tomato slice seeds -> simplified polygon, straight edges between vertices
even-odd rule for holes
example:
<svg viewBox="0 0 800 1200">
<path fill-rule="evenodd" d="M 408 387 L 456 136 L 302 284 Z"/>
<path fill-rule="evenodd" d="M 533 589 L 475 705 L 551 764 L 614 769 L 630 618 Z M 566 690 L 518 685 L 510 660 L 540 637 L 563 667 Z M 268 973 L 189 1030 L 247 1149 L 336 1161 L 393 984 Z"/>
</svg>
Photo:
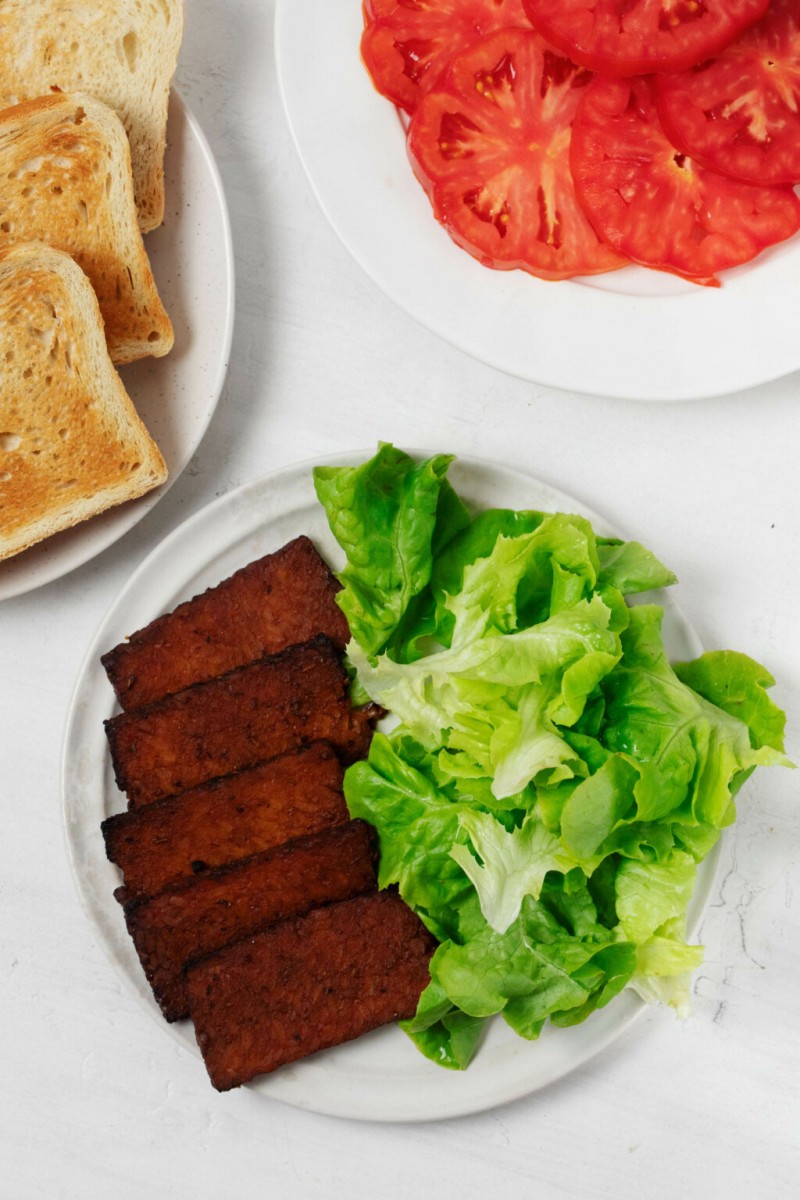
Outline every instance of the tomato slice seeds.
<svg viewBox="0 0 800 1200">
<path fill-rule="evenodd" d="M 630 261 L 717 286 L 717 272 L 748 261 L 764 249 L 793 235 L 800 227 L 800 202 L 789 185 L 800 181 L 800 0 L 468 0 L 363 0 L 362 57 L 377 90 L 410 115 L 407 144 L 410 160 L 439 220 L 455 242 L 488 267 L 519 268 L 548 280 L 609 271 Z"/>
<path fill-rule="evenodd" d="M 543 278 L 556 279 L 611 270 L 625 261 L 600 241 L 577 201 L 569 167 L 570 125 L 591 75 L 550 49 L 535 32 L 511 27 L 492 34 L 458 54 L 439 83 L 422 98 L 408 129 L 408 149 L 414 170 L 429 195 L 436 216 L 457 243 L 487 266 L 503 269 L 520 268 Z"/>
<path fill-rule="evenodd" d="M 377 90 L 409 114 L 414 111 L 421 97 L 437 80 L 453 56 L 483 36 L 500 28 L 517 25 L 530 28 L 521 0 L 363 0 L 364 27 L 361 43 L 362 58 Z"/>
<path fill-rule="evenodd" d="M 769 0 L 524 0 L 525 9 L 531 23 L 545 39 L 576 62 L 606 75 L 627 76 L 659 71 L 681 70 L 695 65 L 717 52 L 764 13 Z"/>
<path fill-rule="evenodd" d="M 763 249 L 788 238 L 800 229 L 800 201 L 790 188 L 764 187 L 737 181 L 707 170 L 673 147 L 660 127 L 648 82 L 644 79 L 629 80 L 597 78 L 586 92 L 573 124 L 571 163 L 577 194 L 598 234 L 612 246 L 637 263 L 675 273 L 698 282 L 717 286 L 716 272 L 749 261 Z"/>
<path fill-rule="evenodd" d="M 800 183 L 800 0 L 772 0 L 765 17 L 742 33 L 716 57 L 689 71 L 655 77 L 654 84 L 659 117 L 672 143 L 704 164 L 732 177 L 763 184 Z"/>
</svg>

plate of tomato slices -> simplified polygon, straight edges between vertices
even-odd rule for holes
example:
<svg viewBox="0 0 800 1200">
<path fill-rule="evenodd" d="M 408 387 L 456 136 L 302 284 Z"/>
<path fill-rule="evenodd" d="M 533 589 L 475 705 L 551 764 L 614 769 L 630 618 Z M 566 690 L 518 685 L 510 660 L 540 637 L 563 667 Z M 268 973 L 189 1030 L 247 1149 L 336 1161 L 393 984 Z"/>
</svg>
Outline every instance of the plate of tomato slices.
<svg viewBox="0 0 800 1200">
<path fill-rule="evenodd" d="M 277 0 L 276 53 L 283 102 L 300 156 L 323 210 L 348 249 L 378 285 L 418 322 L 485 363 L 531 381 L 585 393 L 651 400 L 684 400 L 742 390 L 800 369 L 800 344 L 795 331 L 800 269 L 800 4 L 789 0 L 520 0 L 364 0 Z"/>
</svg>

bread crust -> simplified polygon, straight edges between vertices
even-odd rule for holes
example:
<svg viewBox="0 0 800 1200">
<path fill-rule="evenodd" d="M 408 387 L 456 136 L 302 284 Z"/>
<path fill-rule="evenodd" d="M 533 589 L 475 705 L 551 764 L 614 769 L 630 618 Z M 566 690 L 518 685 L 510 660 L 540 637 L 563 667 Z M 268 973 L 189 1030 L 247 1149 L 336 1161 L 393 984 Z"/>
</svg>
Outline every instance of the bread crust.
<svg viewBox="0 0 800 1200">
<path fill-rule="evenodd" d="M 12 557 L 45 538 L 147 492 L 165 481 L 168 468 L 137 413 L 108 357 L 98 302 L 88 279 L 69 255 L 39 243 L 20 243 L 0 250 L 0 362 L 4 374 L 0 397 L 0 559 Z"/>
<path fill-rule="evenodd" d="M 145 233 L 164 221 L 164 160 L 169 92 L 183 34 L 184 0 L 98 0 L 91 4 L 76 4 L 74 0 L 4 0 L 0 7 L 0 103 L 5 106 L 58 90 L 64 92 L 88 91 L 115 110 L 122 121 L 130 143 L 135 197 L 140 229 Z"/>
<path fill-rule="evenodd" d="M 174 346 L 173 328 L 161 301 L 137 223 L 128 140 L 116 112 L 89 95 L 80 93 L 43 96 L 0 111 L 0 244 L 40 240 L 72 255 L 89 278 L 98 297 L 110 356 L 115 363 L 126 363 L 148 356 L 163 356 Z"/>
</svg>

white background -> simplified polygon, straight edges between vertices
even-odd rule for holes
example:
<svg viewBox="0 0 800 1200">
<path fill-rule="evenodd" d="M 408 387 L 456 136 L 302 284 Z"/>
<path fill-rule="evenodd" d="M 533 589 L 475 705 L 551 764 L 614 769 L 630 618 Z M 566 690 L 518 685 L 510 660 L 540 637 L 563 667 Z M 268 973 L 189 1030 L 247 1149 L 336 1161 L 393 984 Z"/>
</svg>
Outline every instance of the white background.
<svg viewBox="0 0 800 1200">
<path fill-rule="evenodd" d="M 236 327 L 228 382 L 210 430 L 186 473 L 157 507 L 116 546 L 63 580 L 0 606 L 0 1197 L 4 1200 L 183 1198 L 440 1197 L 708 1197 L 794 1197 L 800 1144 L 800 951 L 797 774 L 776 770 L 754 777 L 741 797 L 739 824 L 726 838 L 718 887 L 701 930 L 708 959 L 697 975 L 694 1014 L 684 1025 L 657 1011 L 591 1064 L 536 1096 L 476 1117 L 414 1127 L 353 1123 L 302 1113 L 242 1090 L 221 1096 L 211 1090 L 200 1062 L 176 1046 L 124 991 L 82 915 L 67 864 L 59 808 L 59 757 L 65 715 L 85 647 L 115 595 L 141 560 L 175 525 L 230 488 L 287 464 L 385 440 L 478 456 L 524 469 L 573 494 L 652 547 L 680 576 L 677 598 L 708 648 L 740 648 L 767 664 L 779 680 L 775 696 L 790 714 L 789 753 L 800 762 L 800 624 L 796 613 L 800 578 L 800 380 L 797 375 L 736 396 L 684 404 L 636 404 L 561 393 L 505 377 L 443 344 L 395 309 L 350 260 L 318 210 L 295 153 L 279 102 L 273 66 L 272 0 L 193 0 L 177 81 L 202 123 L 219 162 L 231 210 L 238 277 Z"/>
</svg>

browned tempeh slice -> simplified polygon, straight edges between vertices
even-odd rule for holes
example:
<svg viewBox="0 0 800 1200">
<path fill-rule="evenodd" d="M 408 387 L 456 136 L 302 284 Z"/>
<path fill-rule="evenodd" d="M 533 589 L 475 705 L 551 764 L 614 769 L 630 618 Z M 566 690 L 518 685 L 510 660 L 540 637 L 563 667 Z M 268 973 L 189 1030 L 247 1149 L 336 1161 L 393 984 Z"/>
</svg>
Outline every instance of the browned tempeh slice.
<svg viewBox="0 0 800 1200">
<path fill-rule="evenodd" d="M 166 884 L 270 849 L 292 839 L 347 823 L 348 815 L 342 791 L 343 769 L 333 749 L 326 743 L 315 744 L 286 754 L 130 812 L 117 814 L 104 821 L 102 827 L 108 858 L 119 866 L 124 876 L 124 900 L 160 892 Z"/>
<path fill-rule="evenodd" d="M 183 969 L 187 961 L 241 939 L 268 925 L 329 902 L 340 901 L 376 888 L 372 829 L 364 822 L 356 821 L 332 830 L 299 839 L 262 854 L 168 887 L 158 895 L 125 906 L 126 922 L 148 980 L 166 1019 L 171 1022 L 189 1014 Z"/>
<path fill-rule="evenodd" d="M 348 679 L 337 652 L 328 639 L 322 636 L 186 689 L 146 707 L 125 712 L 105 722 L 117 783 L 127 794 L 133 809 L 317 740 L 330 741 L 346 763 L 366 754 L 371 734 L 369 710 L 353 710 L 348 697 Z"/>
<path fill-rule="evenodd" d="M 304 642 L 322 632 L 341 650 L 349 639 L 348 622 L 334 600 L 340 586 L 308 537 L 300 536 L 281 549 L 245 567 L 219 584 L 157 619 L 101 657 L 122 709 L 139 707 L 291 645 Z"/>
<path fill-rule="evenodd" d="M 429 961 L 436 943 L 411 909 L 394 892 L 379 892 L 319 908 L 279 924 L 187 966 L 186 977 L 190 1012 L 199 1043 L 213 1086 L 222 1092 L 316 1051 L 345 1042 L 393 1020 L 412 1016 L 429 978 Z"/>
</svg>

